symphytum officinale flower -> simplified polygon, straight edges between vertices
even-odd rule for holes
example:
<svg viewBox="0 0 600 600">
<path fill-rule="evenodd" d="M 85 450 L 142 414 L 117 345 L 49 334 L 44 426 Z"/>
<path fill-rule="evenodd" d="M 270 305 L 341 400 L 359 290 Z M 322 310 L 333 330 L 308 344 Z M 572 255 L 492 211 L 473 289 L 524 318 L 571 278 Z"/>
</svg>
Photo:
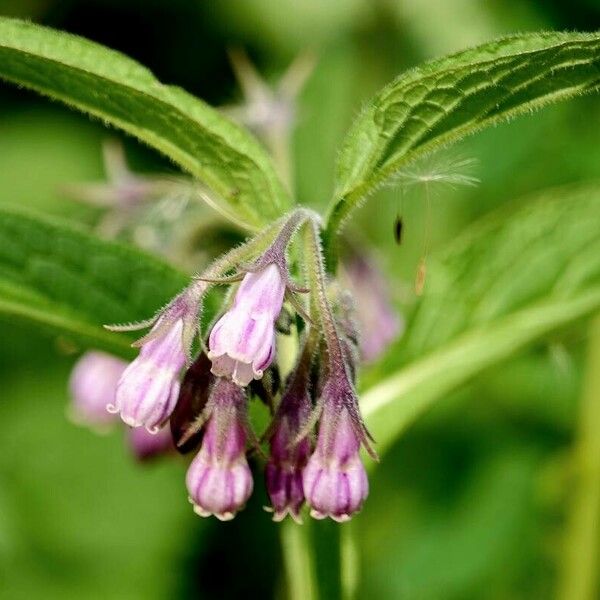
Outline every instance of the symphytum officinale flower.
<svg viewBox="0 0 600 600">
<path fill-rule="evenodd" d="M 82 355 L 75 365 L 72 371 L 69 384 L 71 403 L 68 409 L 68 414 L 72 421 L 78 424 L 87 426 L 93 429 L 101 429 L 115 423 L 115 417 L 107 411 L 107 404 L 114 403 L 117 384 L 128 364 L 121 359 L 101 351 L 90 351 Z"/>
<path fill-rule="evenodd" d="M 213 384 L 209 400 L 205 410 L 206 421 L 200 450 L 190 465 L 186 479 L 189 495 L 195 512 L 202 516 L 214 515 L 221 520 L 230 520 L 245 504 L 253 489 L 252 475 L 246 459 L 246 449 L 247 429 L 246 408 L 247 400 L 245 391 L 230 380 L 218 377 Z"/>
<path fill-rule="evenodd" d="M 114 403 L 108 406 L 109 412 L 120 413 L 123 422 L 133 427 L 145 426 L 150 433 L 157 433 L 162 425 L 169 417 L 175 406 L 179 390 L 178 374 L 185 361 L 185 354 L 182 342 L 183 322 L 178 319 L 166 326 L 159 320 L 152 331 L 156 336 L 143 344 L 139 355 L 126 369 L 119 382 Z"/>
<path fill-rule="evenodd" d="M 311 515 L 316 518 L 330 517 L 337 521 L 344 521 L 360 510 L 369 490 L 367 475 L 359 454 L 363 435 L 357 416 L 353 412 L 352 397 L 347 389 L 344 376 L 341 380 L 331 377 L 325 384 L 322 392 L 323 410 L 320 419 L 318 436 L 316 448 L 303 472 L 303 488 L 307 501 L 311 508 Z"/>
<path fill-rule="evenodd" d="M 193 293 L 186 290 L 178 296 L 153 320 L 154 324 L 150 332 L 136 343 L 141 346 L 140 354 L 126 369 L 119 381 L 114 402 L 106 406 L 111 413 L 120 413 L 122 420 L 132 427 L 144 426 L 150 433 L 157 433 L 173 412 L 179 392 L 179 374 L 186 360 L 197 325 L 199 302 Z M 130 327 L 113 327 L 113 329 L 131 329 L 140 327 L 135 325 Z"/>
<path fill-rule="evenodd" d="M 248 270 L 244 276 L 235 296 L 232 306 L 218 321 L 210 333 L 208 358 L 213 362 L 212 370 L 213 374 L 230 378 L 240 386 L 246 386 L 254 379 L 261 378 L 265 369 L 271 364 L 275 353 L 275 323 L 282 308 L 286 290 L 297 291 L 297 287 L 291 282 L 285 252 L 291 237 L 305 213 L 301 211 L 292 216 L 283 227 L 271 246 Z"/>
<path fill-rule="evenodd" d="M 305 344 L 303 353 L 296 367 L 290 376 L 269 432 L 270 454 L 265 470 L 265 480 L 272 507 L 274 521 L 281 521 L 287 514 L 300 523 L 300 511 L 305 499 L 302 480 L 302 473 L 311 451 L 311 442 L 309 432 L 303 432 L 310 419 L 312 408 L 309 388 L 314 336 L 310 336 Z"/>
<path fill-rule="evenodd" d="M 246 274 L 236 294 L 232 308 L 221 317 L 212 330 L 209 339 L 209 357 L 213 364 L 212 370 L 215 375 L 229 377 L 240 386 L 247 386 L 252 379 L 259 379 L 273 360 L 275 351 L 275 323 L 282 307 L 286 286 L 279 266 L 271 263 L 259 271 Z"/>
<path fill-rule="evenodd" d="M 78 360 L 73 369 L 70 378 L 70 390 L 72 401 L 68 409 L 69 417 L 77 424 L 84 425 L 94 430 L 102 431 L 119 423 L 118 417 L 107 410 L 107 405 L 114 402 L 118 383 L 128 364 L 120 358 L 98 351 L 88 351 Z M 127 431 L 128 444 L 135 458 L 143 460 L 166 453 L 174 448 L 169 429 L 164 427 L 157 435 L 153 435 L 143 428 L 134 428 Z"/>
<path fill-rule="evenodd" d="M 176 406 L 170 418 L 170 428 L 175 446 L 180 453 L 185 454 L 195 449 L 199 444 L 202 432 L 198 420 L 203 414 L 209 398 L 211 384 L 214 378 L 210 371 L 211 363 L 205 352 L 201 351 L 186 371 L 182 381 Z"/>
</svg>

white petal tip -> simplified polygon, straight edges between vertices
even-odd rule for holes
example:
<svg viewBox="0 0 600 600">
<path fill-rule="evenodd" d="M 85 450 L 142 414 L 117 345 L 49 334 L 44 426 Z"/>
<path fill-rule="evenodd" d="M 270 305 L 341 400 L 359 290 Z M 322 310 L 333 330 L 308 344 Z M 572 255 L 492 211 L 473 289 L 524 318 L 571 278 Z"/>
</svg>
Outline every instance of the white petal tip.
<svg viewBox="0 0 600 600">
<path fill-rule="evenodd" d="M 219 513 L 215 513 L 208 511 L 202 507 L 194 503 L 194 502 L 190 497 L 189 499 L 193 506 L 193 511 L 198 515 L 205 518 L 207 517 L 214 516 L 221 521 L 230 521 L 235 517 L 235 513 L 229 512 Z"/>
<path fill-rule="evenodd" d="M 335 521 L 339 523 L 343 523 L 348 522 L 351 518 L 351 516 L 347 514 L 342 514 L 344 515 L 331 515 L 331 518 Z"/>
<path fill-rule="evenodd" d="M 126 416 L 122 414 L 121 413 L 121 418 L 124 423 L 130 427 L 140 427 L 142 424 L 135 419 L 131 417 Z"/>
<path fill-rule="evenodd" d="M 276 511 L 273 507 L 269 506 L 263 506 L 263 510 L 269 513 L 273 513 L 272 521 L 278 523 L 282 521 L 289 515 L 292 520 L 297 524 L 301 525 L 303 523 L 302 519 L 299 514 L 294 513 L 293 511 L 287 508 L 282 511 Z"/>
<path fill-rule="evenodd" d="M 203 509 L 203 508 L 198 505 L 194 504 L 192 499 L 190 499 L 190 501 L 193 505 L 193 512 L 202 517 L 207 517 L 211 516 L 212 513 Z"/>
<path fill-rule="evenodd" d="M 224 512 L 226 513 L 215 514 L 214 516 L 221 521 L 228 521 L 232 520 L 235 516 L 235 513 L 229 512 Z"/>
</svg>

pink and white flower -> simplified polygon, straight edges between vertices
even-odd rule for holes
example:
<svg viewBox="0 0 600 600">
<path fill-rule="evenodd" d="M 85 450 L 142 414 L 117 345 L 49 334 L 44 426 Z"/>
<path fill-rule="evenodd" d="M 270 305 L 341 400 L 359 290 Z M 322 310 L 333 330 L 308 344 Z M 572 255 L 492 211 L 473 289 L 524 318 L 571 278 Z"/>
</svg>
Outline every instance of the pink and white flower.
<svg viewBox="0 0 600 600">
<path fill-rule="evenodd" d="M 232 307 L 221 317 L 212 330 L 209 339 L 209 351 L 208 356 L 212 362 L 213 375 L 227 377 L 240 386 L 246 386 L 254 379 L 260 379 L 264 371 L 272 362 L 275 352 L 275 324 L 283 304 L 286 287 L 286 280 L 277 264 L 272 263 L 255 272 L 250 272 L 245 275 L 237 291 Z"/>
<path fill-rule="evenodd" d="M 205 426 L 200 450 L 190 465 L 186 478 L 187 489 L 195 512 L 201 516 L 213 515 L 222 520 L 230 520 L 245 504 L 253 489 L 252 475 L 245 455 L 247 434 L 246 413 L 246 397 L 244 391 L 228 379 L 220 378 L 215 381 L 209 401 L 210 413 Z"/>
<path fill-rule="evenodd" d="M 107 404 L 114 402 L 117 383 L 127 367 L 126 362 L 112 355 L 98 351 L 89 351 L 82 355 L 75 365 L 70 377 L 69 388 L 72 400 L 68 410 L 68 415 L 73 422 L 93 428 L 101 429 L 113 424 L 116 417 L 107 411 Z"/>
<path fill-rule="evenodd" d="M 118 383 L 115 400 L 106 407 L 112 413 L 120 413 L 122 420 L 132 427 L 144 426 L 151 433 L 157 433 L 162 425 L 170 416 L 174 409 L 179 394 L 179 373 L 186 360 L 186 353 L 183 340 L 184 319 L 179 318 L 170 323 L 163 323 L 162 318 L 157 321 L 148 337 L 148 341 L 143 344 L 139 355 L 125 370 Z"/>
<path fill-rule="evenodd" d="M 311 508 L 311 517 L 318 519 L 329 517 L 338 522 L 344 522 L 361 509 L 369 491 L 368 478 L 359 453 L 362 442 L 362 433 L 357 430 L 360 426 L 350 409 L 345 403 L 335 382 L 330 379 L 323 388 L 324 403 L 323 412 L 321 416 L 316 447 L 303 472 L 303 487 L 306 500 Z"/>
</svg>

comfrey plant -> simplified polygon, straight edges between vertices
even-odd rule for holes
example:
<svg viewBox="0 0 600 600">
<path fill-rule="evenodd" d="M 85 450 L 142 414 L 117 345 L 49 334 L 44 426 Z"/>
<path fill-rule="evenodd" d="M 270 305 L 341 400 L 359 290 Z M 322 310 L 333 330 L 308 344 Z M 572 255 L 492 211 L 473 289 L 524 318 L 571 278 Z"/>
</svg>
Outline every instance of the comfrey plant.
<svg viewBox="0 0 600 600">
<path fill-rule="evenodd" d="M 153 318 L 140 324 L 108 327 L 117 331 L 151 328 L 137 343 L 140 355 L 124 369 L 117 384 L 114 402 L 108 404 L 108 411 L 119 414 L 125 423 L 157 434 L 175 412 L 179 401 L 186 407 L 188 427 L 180 432 L 179 446 L 186 445 L 192 436 L 199 435 L 200 446 L 187 474 L 187 488 L 195 511 L 202 516 L 214 515 L 223 520 L 231 519 L 247 500 L 254 486 L 246 456 L 248 441 L 258 437 L 251 431 L 247 413 L 248 400 L 253 396 L 251 382 L 261 380 L 269 370 L 277 371 L 277 323 L 285 303 L 298 319 L 299 358 L 286 383 L 272 423 L 266 435 L 271 451 L 266 470 L 266 482 L 276 521 L 289 514 L 298 521 L 302 505 L 307 502 L 314 517 L 344 521 L 360 509 L 368 493 L 367 477 L 358 452 L 362 445 L 375 457 L 367 430 L 361 418 L 354 383 L 357 361 L 357 332 L 348 325 L 348 302 L 328 280 L 323 264 L 320 216 L 305 208 L 298 208 L 214 262 Z M 233 298 L 205 336 L 199 326 L 204 296 L 212 285 L 237 285 Z M 303 249 L 293 263 L 308 281 L 297 284 L 291 271 L 289 256 L 291 247 Z M 189 401 L 190 395 L 206 399 L 194 408 Z M 317 427 L 317 441 L 313 449 L 312 428 Z M 183 388 L 179 379 L 187 364 Z M 208 363 L 209 376 L 199 365 Z"/>
<path fill-rule="evenodd" d="M 389 181 L 435 182 L 441 178 L 414 172 L 415 162 L 465 135 L 555 101 L 600 88 L 598 34 L 548 32 L 514 35 L 434 61 L 400 75 L 365 105 L 338 153 L 333 195 L 323 216 L 294 203 L 290 160 L 275 160 L 249 131 L 183 90 L 163 84 L 137 62 L 91 42 L 19 20 L 0 18 L 0 77 L 66 103 L 120 129 L 167 156 L 209 193 L 202 197 L 225 218 L 254 236 L 221 256 L 186 284 L 181 272 L 134 249 L 27 214 L 1 209 L 0 232 L 10 250 L 1 256 L 3 311 L 58 329 L 89 347 L 107 348 L 126 356 L 127 342 L 100 329 L 100 322 L 145 318 L 162 303 L 165 307 L 148 321 L 110 328 L 117 331 L 149 329 L 137 343 L 139 354 L 128 366 L 97 356 L 72 377 L 76 419 L 96 419 L 98 399 L 130 427 L 157 437 L 168 426 L 180 451 L 196 451 L 187 478 L 188 493 L 197 513 L 229 519 L 241 508 L 254 488 L 246 451 L 269 444 L 265 479 L 275 519 L 300 518 L 304 502 L 314 517 L 345 520 L 361 508 L 369 490 L 360 448 L 376 457 L 361 414 L 356 389 L 359 354 L 371 360 L 391 341 L 375 333 L 398 330 L 399 324 L 380 308 L 368 317 L 353 314 L 387 292 L 370 270 L 346 265 L 356 298 L 349 299 L 340 276 L 342 231 L 354 211 Z M 451 260 L 436 286 L 438 296 L 458 307 L 450 325 L 439 326 L 433 315 L 444 314 L 423 284 L 425 265 L 419 269 L 417 289 L 424 292 L 403 349 L 384 367 L 391 371 L 363 396 L 362 408 L 384 451 L 412 418 L 451 389 L 516 349 L 598 309 L 598 304 L 585 294 L 588 275 L 598 271 L 587 267 L 562 281 L 561 294 L 550 294 L 537 304 L 523 305 L 532 294 L 518 292 L 519 303 L 484 300 L 475 320 L 460 319 L 473 309 L 462 297 L 459 272 Z M 249 105 L 235 116 L 258 131 L 274 153 L 289 136 L 296 96 L 311 65 L 306 62 L 271 94 L 261 84 L 248 97 Z M 101 194 L 103 204 L 144 205 L 147 192 L 163 187 L 131 177 L 118 168 L 113 178 L 118 194 Z M 205 295 L 214 286 L 232 287 L 217 319 L 208 327 L 201 327 Z M 273 406 L 273 422 L 258 439 L 248 419 L 248 406 L 257 396 Z M 476 236 L 477 251 L 464 260 L 464 244 L 455 252 L 471 267 L 483 253 Z M 87 370 L 102 373 L 102 387 L 85 383 Z M 29 258 L 42 254 L 46 268 L 33 268 Z M 441 347 L 422 358 L 431 337 Z M 559 240 L 567 263 L 568 256 L 570 237 Z M 579 200 L 580 213 L 598 214 Z M 509 315 L 516 305 L 530 313 Z M 405 367 L 404 358 L 419 358 Z M 286 334 L 293 343 L 280 344 Z M 554 306 L 559 299 L 572 304 Z"/>
</svg>

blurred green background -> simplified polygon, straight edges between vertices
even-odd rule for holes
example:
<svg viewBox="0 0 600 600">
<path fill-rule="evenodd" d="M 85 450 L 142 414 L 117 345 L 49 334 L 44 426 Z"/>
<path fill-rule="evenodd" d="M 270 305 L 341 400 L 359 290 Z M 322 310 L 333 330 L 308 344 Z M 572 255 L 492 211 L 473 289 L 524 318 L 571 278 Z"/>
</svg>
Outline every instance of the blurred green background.
<svg viewBox="0 0 600 600">
<path fill-rule="evenodd" d="M 185 459 L 164 460 L 141 467 L 130 458 L 120 432 L 99 437 L 66 421 L 67 377 L 75 358 L 64 343 L 17 323 L 0 323 L 0 598 L 255 598 L 286 597 L 277 527 L 261 509 L 266 500 L 259 484 L 250 505 L 231 524 L 199 519 L 189 510 L 184 487 Z M 353 525 L 359 548 L 358 598 L 461 599 L 553 598 L 561 573 L 566 502 L 572 476 L 567 458 L 573 442 L 587 338 L 583 328 L 539 346 L 489 372 L 448 398 L 409 429 L 372 474 L 370 499 Z M 178 84 L 217 106 L 241 100 L 227 55 L 228 47 L 243 47 L 267 78 L 276 78 L 301 50 L 311 49 L 319 59 L 301 96 L 293 149 L 298 200 L 323 208 L 331 193 L 336 148 L 362 103 L 393 76 L 421 61 L 508 33 L 541 29 L 592 30 L 600 28 L 600 3 L 595 0 L 450 0 L 220 0 L 0 0 L 0 12 L 77 33 L 122 51 L 150 67 L 161 81 Z M 453 148 L 450 154 L 478 159 L 473 174 L 482 181 L 476 188 L 441 189 L 433 196 L 430 228 L 433 251 L 452 240 L 468 223 L 512 199 L 555 185 L 597 179 L 600 174 L 600 100 L 586 96 L 481 133 Z M 60 185 L 103 178 L 100 144 L 108 135 L 101 125 L 37 96 L 2 85 L 0 89 L 0 202 L 28 206 L 91 225 L 98 213 L 63 196 Z M 412 283 L 425 238 L 425 204 L 418 187 L 402 203 L 405 234 L 401 247 L 393 241 L 392 225 L 400 204 L 397 190 L 384 191 L 357 216 L 363 233 L 376 246 L 392 282 L 399 309 L 410 315 Z M 131 163 L 140 171 L 174 172 L 172 166 L 130 140 L 124 140 Z M 324 598 L 335 598 L 340 591 L 327 575 L 335 566 L 325 544 L 316 551 Z M 320 540 L 336 534 L 337 526 L 321 522 L 315 527 Z"/>
</svg>

